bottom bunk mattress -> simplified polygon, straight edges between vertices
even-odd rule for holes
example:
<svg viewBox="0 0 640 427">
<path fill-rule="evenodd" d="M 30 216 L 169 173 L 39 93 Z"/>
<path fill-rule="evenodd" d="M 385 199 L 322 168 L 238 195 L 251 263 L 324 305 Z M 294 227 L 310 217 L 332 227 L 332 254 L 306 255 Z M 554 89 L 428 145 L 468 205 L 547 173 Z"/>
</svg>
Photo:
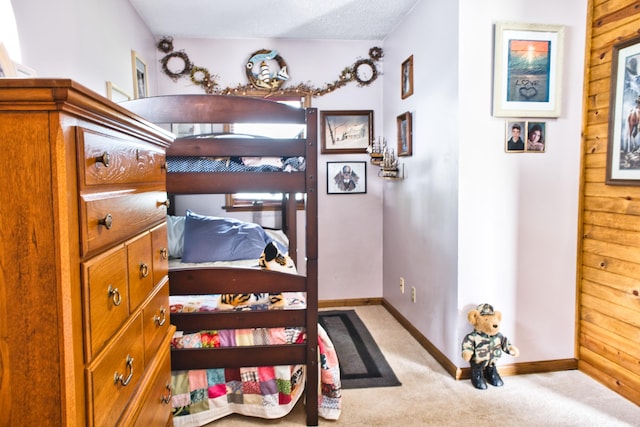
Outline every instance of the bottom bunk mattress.
<svg viewBox="0 0 640 427">
<path fill-rule="evenodd" d="M 306 375 L 310 375 L 302 364 L 297 366 L 272 366 L 262 367 L 206 369 L 172 372 L 172 382 L 173 394 L 172 401 L 174 426 L 201 426 L 231 414 L 240 414 L 248 416 L 270 419 L 283 417 L 291 411 L 303 394 Z M 172 345 L 178 348 L 192 348 L 217 347 L 231 345 L 253 345 L 303 342 L 305 338 L 304 330 L 293 328 L 258 328 L 247 330 L 203 331 L 193 334 L 186 334 L 177 332 Z M 320 417 L 331 420 L 338 420 L 341 409 L 341 388 L 339 368 L 336 352 L 330 339 L 322 327 L 318 324 L 318 356 L 319 376 L 318 411 Z"/>
</svg>

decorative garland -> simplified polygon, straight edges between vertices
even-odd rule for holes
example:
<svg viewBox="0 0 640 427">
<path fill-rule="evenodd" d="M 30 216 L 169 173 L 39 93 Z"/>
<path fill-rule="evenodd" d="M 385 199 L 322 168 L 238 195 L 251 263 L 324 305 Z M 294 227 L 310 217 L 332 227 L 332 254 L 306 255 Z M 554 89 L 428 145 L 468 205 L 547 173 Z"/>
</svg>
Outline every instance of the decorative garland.
<svg viewBox="0 0 640 427">
<path fill-rule="evenodd" d="M 182 76 L 189 75 L 191 81 L 194 85 L 201 86 L 207 94 L 221 94 L 225 95 L 244 94 L 257 89 L 251 83 L 234 87 L 220 88 L 216 80 L 219 76 L 211 75 L 206 68 L 193 65 L 184 51 L 173 52 L 173 37 L 162 37 L 156 47 L 162 52 L 168 54 L 161 60 L 163 72 L 175 82 Z M 367 86 L 377 79 L 378 73 L 376 63 L 384 57 L 382 47 L 373 47 L 369 49 L 369 58 L 359 59 L 352 65 L 343 69 L 337 80 L 326 84 L 322 87 L 316 87 L 306 84 L 300 83 L 294 87 L 271 89 L 258 89 L 264 91 L 267 95 L 288 92 L 295 92 L 316 97 L 330 93 L 353 81 L 357 82 L 359 87 Z M 182 70 L 172 72 L 168 68 L 168 61 L 176 58 L 184 62 Z M 365 68 L 369 70 L 370 76 L 364 78 L 367 74 Z"/>
</svg>

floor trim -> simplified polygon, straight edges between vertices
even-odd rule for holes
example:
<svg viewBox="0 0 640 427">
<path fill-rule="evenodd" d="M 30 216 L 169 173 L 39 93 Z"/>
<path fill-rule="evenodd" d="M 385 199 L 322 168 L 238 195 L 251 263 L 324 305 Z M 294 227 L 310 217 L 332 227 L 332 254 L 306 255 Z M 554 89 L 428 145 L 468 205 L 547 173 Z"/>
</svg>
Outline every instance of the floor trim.
<svg viewBox="0 0 640 427">
<path fill-rule="evenodd" d="M 360 299 L 328 300 L 319 301 L 318 308 L 327 308 L 351 306 L 382 305 L 420 344 L 445 370 L 450 375 L 457 380 L 465 380 L 470 378 L 470 368 L 466 367 L 458 367 L 450 360 L 407 320 L 396 308 L 383 298 L 364 298 Z M 499 366 L 500 375 L 505 376 L 520 375 L 538 373 L 543 373 L 578 369 L 578 359 L 559 359 L 554 360 L 520 363 L 504 365 Z"/>
</svg>

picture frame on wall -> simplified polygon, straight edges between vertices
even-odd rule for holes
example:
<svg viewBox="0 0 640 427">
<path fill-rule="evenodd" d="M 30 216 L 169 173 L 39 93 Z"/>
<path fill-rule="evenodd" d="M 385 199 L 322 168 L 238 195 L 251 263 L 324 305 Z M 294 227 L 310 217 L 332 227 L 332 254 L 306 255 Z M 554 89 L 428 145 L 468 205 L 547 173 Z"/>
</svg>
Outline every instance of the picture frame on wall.
<svg viewBox="0 0 640 427">
<path fill-rule="evenodd" d="M 405 112 L 397 117 L 397 150 L 398 156 L 412 156 L 412 112 Z"/>
<path fill-rule="evenodd" d="M 365 153 L 373 138 L 373 110 L 346 110 L 342 111 L 321 111 L 320 116 L 321 144 L 321 154 L 338 154 Z"/>
<path fill-rule="evenodd" d="M 327 194 L 362 194 L 366 193 L 367 185 L 367 178 L 366 174 L 367 162 L 363 161 L 348 161 L 342 162 L 339 161 L 335 162 L 327 162 L 326 168 L 327 178 Z"/>
<path fill-rule="evenodd" d="M 21 78 L 32 78 L 37 76 L 37 74 L 35 70 L 23 64 L 14 61 L 14 66 L 15 76 Z"/>
<path fill-rule="evenodd" d="M 115 102 L 123 102 L 128 101 L 132 99 L 132 97 L 122 89 L 110 81 L 106 81 L 107 98 Z"/>
<path fill-rule="evenodd" d="M 14 62 L 12 61 L 6 48 L 2 42 L 0 42 L 0 78 L 5 77 L 16 77 Z"/>
<path fill-rule="evenodd" d="M 148 76 L 147 65 L 145 61 L 137 54 L 135 50 L 132 50 L 131 53 L 132 64 L 133 84 L 133 93 L 134 99 L 149 97 L 148 80 Z"/>
<path fill-rule="evenodd" d="M 561 112 L 561 96 L 562 64 L 564 37 L 564 26 L 556 25 L 527 24 L 500 22 L 495 24 L 493 115 L 497 117 L 543 117 L 550 118 L 559 117 Z"/>
<path fill-rule="evenodd" d="M 526 122 L 523 120 L 510 120 L 506 122 L 505 151 L 513 153 L 516 152 L 525 152 L 525 144 Z"/>
<path fill-rule="evenodd" d="M 505 142 L 505 151 L 509 153 L 523 153 L 527 152 L 536 153 L 544 153 L 546 150 L 546 143 L 547 131 L 546 122 L 540 121 L 527 121 L 523 119 L 506 120 Z"/>
<path fill-rule="evenodd" d="M 413 54 L 402 63 L 401 68 L 401 98 L 403 99 L 407 98 L 413 94 L 414 87 L 413 82 Z"/>
<path fill-rule="evenodd" d="M 526 143 L 525 151 L 533 153 L 544 153 L 546 149 L 547 131 L 546 122 L 534 121 L 528 121 L 526 124 L 526 135 L 525 139 Z"/>
<path fill-rule="evenodd" d="M 637 152 L 640 147 L 640 89 L 638 85 L 640 66 L 640 36 L 613 45 L 609 115 L 607 161 L 605 183 L 609 185 L 640 185 L 640 162 Z"/>
</svg>

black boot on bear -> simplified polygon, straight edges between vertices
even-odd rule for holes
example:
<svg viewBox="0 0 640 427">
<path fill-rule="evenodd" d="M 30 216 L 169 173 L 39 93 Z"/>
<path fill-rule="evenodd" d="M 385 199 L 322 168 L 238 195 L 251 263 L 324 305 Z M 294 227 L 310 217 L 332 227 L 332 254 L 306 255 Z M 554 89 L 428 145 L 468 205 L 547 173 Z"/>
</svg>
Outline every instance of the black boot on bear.
<svg viewBox="0 0 640 427">
<path fill-rule="evenodd" d="M 484 378 L 483 377 L 483 368 L 481 364 L 476 364 L 471 361 L 471 382 L 474 387 L 481 390 L 488 389 Z"/>
<path fill-rule="evenodd" d="M 500 387 L 504 384 L 499 374 L 495 365 L 490 365 L 485 368 L 484 372 L 484 376 L 487 382 L 492 385 L 496 387 Z"/>
</svg>

